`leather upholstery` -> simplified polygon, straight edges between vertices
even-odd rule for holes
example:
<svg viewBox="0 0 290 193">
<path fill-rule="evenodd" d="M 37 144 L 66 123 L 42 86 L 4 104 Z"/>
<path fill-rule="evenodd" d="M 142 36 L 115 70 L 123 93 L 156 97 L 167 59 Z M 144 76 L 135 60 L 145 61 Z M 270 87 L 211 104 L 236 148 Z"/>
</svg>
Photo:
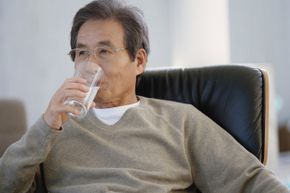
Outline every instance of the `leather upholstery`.
<svg viewBox="0 0 290 193">
<path fill-rule="evenodd" d="M 265 101 L 264 92 L 264 83 L 263 74 L 259 69 L 242 66 L 236 66 L 226 65 L 224 66 L 216 66 L 196 68 L 178 69 L 168 69 L 150 70 L 144 73 L 140 78 L 137 89 L 137 94 L 144 96 L 170 100 L 192 104 L 227 131 L 241 144 L 249 151 L 253 154 L 262 162 L 264 161 L 264 147 L 265 128 L 264 105 Z"/>
</svg>

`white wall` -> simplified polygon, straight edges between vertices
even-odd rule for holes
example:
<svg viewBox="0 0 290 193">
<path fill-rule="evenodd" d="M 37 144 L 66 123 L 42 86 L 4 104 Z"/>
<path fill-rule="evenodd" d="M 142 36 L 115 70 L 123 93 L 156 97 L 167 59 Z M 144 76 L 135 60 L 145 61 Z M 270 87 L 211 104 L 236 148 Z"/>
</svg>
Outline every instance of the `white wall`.
<svg viewBox="0 0 290 193">
<path fill-rule="evenodd" d="M 171 36 L 172 62 L 174 66 L 198 66 L 202 65 L 225 64 L 230 62 L 229 26 L 228 21 L 228 0 L 178 0 L 170 0 L 170 26 Z"/>
<path fill-rule="evenodd" d="M 231 56 L 231 61 L 238 63 L 257 63 L 264 64 L 265 67 L 271 67 L 274 78 L 276 91 L 276 101 L 272 102 L 282 102 L 281 107 L 279 104 L 278 121 L 281 124 L 286 123 L 290 118 L 290 90 L 289 88 L 290 78 L 289 74 L 290 70 L 290 19 L 290 1 L 284 0 L 244 0 L 242 1 L 229 1 L 230 36 Z M 278 108 L 278 106 L 273 106 L 274 108 Z M 277 99 L 282 99 L 278 101 Z"/>
</svg>

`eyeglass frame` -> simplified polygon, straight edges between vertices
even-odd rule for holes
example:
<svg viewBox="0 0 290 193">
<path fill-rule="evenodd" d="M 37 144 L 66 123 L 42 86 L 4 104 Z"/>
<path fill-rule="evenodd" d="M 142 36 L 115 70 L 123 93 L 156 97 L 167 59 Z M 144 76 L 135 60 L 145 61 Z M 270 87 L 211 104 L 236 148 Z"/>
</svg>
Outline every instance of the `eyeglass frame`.
<svg viewBox="0 0 290 193">
<path fill-rule="evenodd" d="M 70 57 L 72 61 L 76 62 L 76 51 L 79 50 L 88 51 L 88 55 L 82 60 L 79 62 L 87 60 L 92 54 L 93 51 L 93 55 L 95 58 L 99 58 L 101 57 L 97 57 L 96 52 L 96 50 L 102 48 L 107 51 L 109 50 L 112 51 L 112 56 L 115 52 L 116 53 L 120 51 L 126 50 L 129 49 L 125 47 L 117 48 L 113 48 L 109 46 L 98 46 L 93 49 L 83 48 L 82 47 L 78 48 L 74 48 L 70 50 L 68 54 Z"/>
</svg>

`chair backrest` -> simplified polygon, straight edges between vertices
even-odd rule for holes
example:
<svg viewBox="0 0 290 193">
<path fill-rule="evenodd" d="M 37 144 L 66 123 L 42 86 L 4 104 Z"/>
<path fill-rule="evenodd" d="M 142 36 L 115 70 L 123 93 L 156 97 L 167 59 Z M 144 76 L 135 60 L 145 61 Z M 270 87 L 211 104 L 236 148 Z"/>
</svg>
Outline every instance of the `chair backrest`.
<svg viewBox="0 0 290 193">
<path fill-rule="evenodd" d="M 1 99 L 0 102 L 0 154 L 0 158 L 4 152 L 9 145 L 15 142 L 25 133 L 27 125 L 26 120 L 26 115 L 24 106 L 22 102 L 18 100 L 8 99 Z"/>
<path fill-rule="evenodd" d="M 250 152 L 256 156 L 265 165 L 267 156 L 268 114 L 268 79 L 266 73 L 260 69 L 243 66 L 233 65 L 224 65 L 222 66 L 215 66 L 195 68 L 189 68 L 148 70 L 141 76 L 136 89 L 137 94 L 143 96 L 169 100 L 192 104 L 202 112 L 213 120 L 229 133 L 243 146 Z"/>
</svg>

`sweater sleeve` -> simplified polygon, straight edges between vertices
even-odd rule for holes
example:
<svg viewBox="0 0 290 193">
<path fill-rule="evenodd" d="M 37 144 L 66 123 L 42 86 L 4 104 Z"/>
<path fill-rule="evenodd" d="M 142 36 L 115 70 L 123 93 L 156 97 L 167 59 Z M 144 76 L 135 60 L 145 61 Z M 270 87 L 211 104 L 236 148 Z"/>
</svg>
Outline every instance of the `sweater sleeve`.
<svg viewBox="0 0 290 193">
<path fill-rule="evenodd" d="M 41 117 L 22 137 L 20 140 L 9 146 L 3 155 L 0 159 L 0 192 L 11 193 L 18 193 L 27 192 L 32 184 L 34 179 L 35 174 L 40 163 L 42 163 L 46 158 L 56 138 L 61 132 L 61 131 L 54 130 L 49 127 Z"/>
<path fill-rule="evenodd" d="M 278 179 L 272 172 L 265 168 L 263 164 L 244 148 L 231 136 L 223 129 L 211 120 L 199 112 L 194 112 L 194 115 L 191 114 L 185 134 L 187 143 L 187 148 L 189 151 L 189 158 L 191 162 L 193 179 L 195 184 L 202 192 L 213 193 L 290 193 L 289 189 L 281 183 Z"/>
</svg>

